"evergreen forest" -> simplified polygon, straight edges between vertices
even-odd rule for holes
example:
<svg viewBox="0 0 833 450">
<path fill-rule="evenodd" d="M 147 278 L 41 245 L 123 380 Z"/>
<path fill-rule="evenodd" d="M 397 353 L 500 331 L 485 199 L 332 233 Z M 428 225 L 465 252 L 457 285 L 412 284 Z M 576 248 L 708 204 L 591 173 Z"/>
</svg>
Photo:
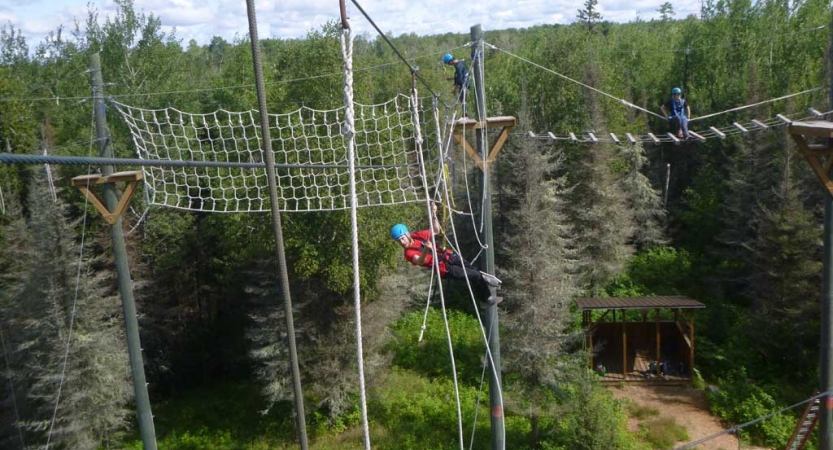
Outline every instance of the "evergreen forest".
<svg viewBox="0 0 833 450">
<path fill-rule="evenodd" d="M 783 125 L 683 143 L 586 143 L 544 136 L 668 133 L 668 123 L 638 108 L 658 113 L 673 87 L 681 87 L 694 117 L 733 110 L 692 124 L 694 132 L 786 115 L 795 120 L 830 110 L 831 5 L 825 0 L 703 0 L 701 12 L 681 18 L 667 2 L 659 19 L 616 23 L 606 20 L 595 0 L 586 0 L 570 25 L 541 24 L 527 29 L 484 30 L 484 87 L 487 116 L 516 116 L 517 124 L 491 167 L 495 265 L 505 299 L 499 307 L 506 442 L 511 449 L 630 450 L 673 448 L 687 439 L 662 442 L 627 428 L 627 410 L 592 373 L 576 297 L 688 296 L 707 305 L 697 312 L 695 386 L 710 388 L 710 407 L 728 429 L 811 397 L 819 388 L 824 202 L 826 193 Z M 122 217 L 156 433 L 160 449 L 298 449 L 285 321 L 272 221 L 269 212 L 220 214 L 150 206 L 140 188 Z M 108 224 L 69 180 L 91 169 L 83 165 L 0 164 L 0 449 L 141 449 L 123 318 Z M 194 113 L 258 109 L 249 36 L 201 44 L 164 31 L 159 17 L 137 10 L 132 0 L 116 0 L 117 14 L 102 18 L 92 5 L 85 20 L 53 31 L 41 42 L 29 42 L 11 24 L 0 24 L 0 153 L 97 157 L 89 68 L 90 55 L 99 54 L 107 97 L 145 109 L 173 108 Z M 358 209 L 364 367 L 370 441 L 378 449 L 448 449 L 490 446 L 489 391 L 482 379 L 485 346 L 478 317 L 467 292 L 454 282 L 444 282 L 446 314 L 429 290 L 432 275 L 403 261 L 401 248 L 389 237 L 392 224 L 403 222 L 413 229 L 428 228 L 424 203 Z M 281 214 L 310 449 L 360 449 L 363 445 L 353 288 L 350 210 Z M 397 52 L 420 71 L 419 95 L 451 106 L 453 68 L 441 63 L 446 52 L 471 62 L 469 24 L 460 24 L 459 34 L 356 36 L 353 51 L 355 102 L 374 105 L 411 91 L 412 74 Z M 263 39 L 260 43 L 269 113 L 338 108 L 344 104 L 340 22 L 334 20 L 309 31 L 304 39 Z M 454 192 L 456 214 L 451 217 L 465 257 L 478 255 L 480 171 L 455 143 Z M 783 449 L 794 429 L 800 408 L 747 427 L 738 434 L 749 445 Z M 116 158 L 137 158 L 129 128 L 108 104 L 108 125 Z M 455 386 L 445 325 L 451 330 L 456 382 Z M 457 421 L 457 397 L 464 424 Z"/>
</svg>

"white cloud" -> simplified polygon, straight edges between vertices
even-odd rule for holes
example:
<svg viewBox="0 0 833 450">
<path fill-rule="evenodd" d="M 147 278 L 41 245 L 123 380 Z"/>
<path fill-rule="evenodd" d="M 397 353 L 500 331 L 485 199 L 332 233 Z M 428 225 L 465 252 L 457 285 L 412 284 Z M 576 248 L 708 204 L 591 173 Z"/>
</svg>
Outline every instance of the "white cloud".
<svg viewBox="0 0 833 450">
<path fill-rule="evenodd" d="M 450 2 L 446 0 L 427 0 L 416 2 L 405 0 L 364 1 L 359 3 L 381 30 L 396 35 L 415 33 L 419 35 L 438 34 L 450 32 L 467 34 L 471 25 L 479 23 L 485 31 L 507 28 L 523 28 L 541 24 L 568 23 L 575 21 L 577 10 L 583 7 L 582 3 L 563 0 L 520 0 L 508 3 L 497 0 L 482 0 L 475 2 Z M 211 0 L 134 0 L 135 10 L 159 17 L 165 31 L 176 27 L 177 35 L 187 43 L 191 38 L 204 45 L 215 35 L 230 41 L 237 35 L 244 36 L 248 33 L 246 5 L 241 1 Z M 115 4 L 110 0 L 0 0 L 0 25 L 10 23 L 23 32 L 30 47 L 36 46 L 46 34 L 62 24 L 71 29 L 75 20 L 83 22 L 88 15 L 87 1 L 95 2 L 91 6 L 98 10 L 99 21 L 115 15 Z M 332 0 L 257 0 L 255 4 L 258 22 L 258 30 L 260 38 L 299 38 L 330 20 L 339 20 L 338 4 Z M 599 11 L 605 20 L 620 22 L 657 17 L 656 11 L 665 0 L 601 0 L 598 4 Z M 352 26 L 357 33 L 374 36 L 377 32 L 354 5 L 348 0 L 348 12 Z M 673 3 L 679 19 L 699 10 L 700 0 L 683 0 Z"/>
</svg>

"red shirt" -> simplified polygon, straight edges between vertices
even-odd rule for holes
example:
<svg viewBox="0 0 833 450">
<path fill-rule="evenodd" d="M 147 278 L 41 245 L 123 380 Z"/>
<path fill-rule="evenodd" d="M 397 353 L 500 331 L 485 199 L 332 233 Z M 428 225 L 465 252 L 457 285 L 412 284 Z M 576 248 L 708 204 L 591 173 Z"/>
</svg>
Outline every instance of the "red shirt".
<svg viewBox="0 0 833 450">
<path fill-rule="evenodd" d="M 425 242 L 430 242 L 431 238 L 431 234 L 430 230 L 424 230 L 411 233 L 411 237 L 413 241 L 411 245 L 404 250 L 404 256 L 406 260 L 412 264 L 419 265 L 414 262 L 414 258 L 419 257 L 422 253 Z M 445 261 L 447 257 L 451 252 L 447 249 L 443 249 L 441 254 L 445 255 L 438 263 L 441 277 L 445 277 L 447 271 Z M 433 261 L 433 254 L 428 252 L 421 266 L 432 267 Z"/>
</svg>

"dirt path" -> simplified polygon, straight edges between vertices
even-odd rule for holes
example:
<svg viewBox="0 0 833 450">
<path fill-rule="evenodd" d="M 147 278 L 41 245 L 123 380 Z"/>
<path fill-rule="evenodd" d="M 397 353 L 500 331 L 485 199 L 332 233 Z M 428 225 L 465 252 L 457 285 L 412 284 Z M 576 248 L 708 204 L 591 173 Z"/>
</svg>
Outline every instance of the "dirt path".
<svg viewBox="0 0 833 450">
<path fill-rule="evenodd" d="M 687 386 L 671 386 L 630 385 L 623 387 L 611 387 L 610 390 L 616 399 L 626 397 L 641 406 L 653 408 L 659 411 L 659 417 L 665 417 L 674 418 L 678 424 L 686 428 L 689 436 L 689 442 L 719 433 L 727 428 L 714 416 L 710 415 L 704 392 Z M 737 438 L 731 435 L 724 435 L 703 443 L 696 449 L 707 450 L 734 450 L 739 448 Z M 766 450 L 766 449 L 743 444 L 740 448 L 744 450 Z M 633 429 L 638 429 L 638 421 L 631 419 L 628 425 Z"/>
</svg>

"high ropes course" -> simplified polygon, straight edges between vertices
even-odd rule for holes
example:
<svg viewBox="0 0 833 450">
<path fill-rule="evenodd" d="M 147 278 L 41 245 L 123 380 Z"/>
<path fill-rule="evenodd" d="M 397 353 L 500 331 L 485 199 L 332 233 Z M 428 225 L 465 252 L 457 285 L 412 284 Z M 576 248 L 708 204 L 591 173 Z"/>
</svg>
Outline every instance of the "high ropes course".
<svg viewBox="0 0 833 450">
<path fill-rule="evenodd" d="M 351 210 L 357 361 L 365 449 L 370 447 L 363 363 L 356 208 L 423 202 L 430 218 L 433 201 L 454 213 L 474 216 L 467 184 L 467 211 L 455 211 L 446 177 L 452 134 L 462 143 L 460 136 L 472 128 L 485 138 L 486 126 L 467 118 L 457 119 L 461 104 L 441 105 L 438 96 L 378 28 L 355 0 L 353 2 L 411 71 L 413 82 L 409 95 L 400 95 L 379 104 L 365 105 L 353 101 L 352 33 L 342 7 L 342 31 L 340 38 L 343 61 L 344 107 L 324 111 L 303 107 L 289 113 L 267 114 L 262 94 L 262 80 L 258 80 L 259 108 L 240 112 L 220 110 L 210 113 L 190 113 L 173 108 L 147 109 L 106 98 L 129 128 L 137 158 L 73 157 L 0 153 L 0 164 L 58 164 L 139 166 L 141 171 L 94 174 L 78 177 L 72 181 L 113 225 L 140 183 L 149 206 L 161 206 L 191 211 L 228 213 L 333 211 Z M 679 143 L 683 141 L 672 134 L 591 133 L 528 132 L 520 136 L 533 139 L 580 144 L 612 143 L 619 145 Z M 822 118 L 831 113 L 809 109 L 809 116 L 789 113 L 690 132 L 695 141 L 719 139 L 771 129 L 807 118 Z M 443 289 L 438 289 L 451 361 L 457 411 L 459 448 L 464 450 L 463 423 L 455 363 Z M 487 43 L 488 47 L 610 98 L 627 107 L 661 119 L 665 117 Z M 129 185 L 115 209 L 92 191 L 96 184 L 112 185 L 123 182 Z M 694 118 L 693 122 L 815 92 L 823 88 L 815 88 Z M 484 325 L 481 330 L 486 349 L 484 375 L 488 367 L 499 381 L 490 346 L 492 329 Z M 250 22 L 256 77 L 259 70 L 258 48 L 253 6 L 249 0 Z M 450 247 L 460 253 L 454 221 L 449 222 Z M 434 257 L 428 299 L 441 273 Z M 298 413 L 302 448 L 307 448 L 302 405 Z M 419 97 L 415 81 L 423 83 L 433 95 L 428 99 Z M 478 319 L 483 323 L 472 287 L 467 280 L 467 287 Z M 89 143 L 103 145 L 110 138 L 100 136 Z M 717 435 L 682 446 L 689 449 Z M 296 388 L 296 402 L 303 402 L 299 384 Z M 499 383 L 496 394 L 502 409 L 502 391 Z M 817 400 L 822 393 L 789 408 Z M 720 434 L 735 433 L 750 422 Z M 6 209 L 0 191 L 0 212 Z M 477 235 L 481 250 L 488 247 Z M 477 97 L 478 104 L 485 105 L 485 98 Z M 474 442 L 474 424 L 469 449 Z"/>
</svg>

